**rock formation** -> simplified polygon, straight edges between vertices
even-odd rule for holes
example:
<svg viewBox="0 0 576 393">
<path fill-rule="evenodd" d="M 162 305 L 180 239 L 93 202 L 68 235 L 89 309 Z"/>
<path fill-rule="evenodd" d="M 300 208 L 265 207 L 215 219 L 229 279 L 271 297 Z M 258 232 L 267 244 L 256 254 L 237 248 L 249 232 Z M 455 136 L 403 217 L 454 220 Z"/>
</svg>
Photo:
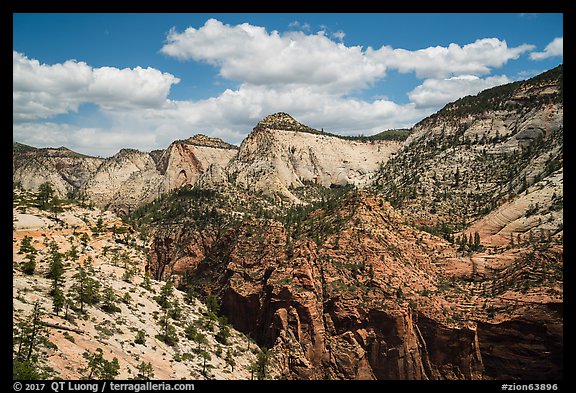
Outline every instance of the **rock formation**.
<svg viewBox="0 0 576 393">
<path fill-rule="evenodd" d="M 215 300 L 233 326 L 269 350 L 264 374 L 269 378 L 298 379 L 468 379 L 559 379 L 563 377 L 563 129 L 562 66 L 528 80 L 501 86 L 456 101 L 412 127 L 406 142 L 361 138 L 342 138 L 309 128 L 282 112 L 263 118 L 237 150 L 204 136 L 174 142 L 167 150 L 148 153 L 126 150 L 103 162 L 79 183 L 81 192 L 95 202 L 133 213 L 125 218 L 149 236 L 147 270 L 158 280 L 172 279 L 179 288 Z M 28 161 L 15 158 L 15 174 L 26 180 L 20 169 Z M 159 197 L 152 205 L 136 206 Z"/>
<path fill-rule="evenodd" d="M 371 177 L 378 169 L 402 144 L 397 141 L 375 140 L 366 141 L 352 138 L 345 139 L 339 136 L 322 132 L 303 125 L 284 112 L 267 116 L 261 121 L 241 144 L 238 154 L 224 170 L 231 182 L 242 188 L 298 203 L 302 202 L 291 192 L 289 188 L 302 186 L 307 183 L 318 184 L 325 187 L 343 186 L 349 184 L 364 186 L 370 181 Z"/>
<path fill-rule="evenodd" d="M 37 149 L 14 143 L 14 162 L 13 181 L 19 183 L 26 190 L 36 191 L 41 183 L 50 182 L 59 197 L 65 197 L 69 194 L 75 195 L 102 208 L 106 207 L 122 213 L 127 213 L 137 207 L 149 202 L 174 189 L 187 185 L 192 185 L 212 164 L 223 166 L 237 153 L 237 147 L 226 143 L 217 138 L 210 138 L 203 135 L 196 135 L 188 139 L 174 142 L 165 150 L 147 153 L 132 149 L 123 149 L 112 157 L 105 159 L 84 156 L 64 148 L 56 149 Z"/>
</svg>

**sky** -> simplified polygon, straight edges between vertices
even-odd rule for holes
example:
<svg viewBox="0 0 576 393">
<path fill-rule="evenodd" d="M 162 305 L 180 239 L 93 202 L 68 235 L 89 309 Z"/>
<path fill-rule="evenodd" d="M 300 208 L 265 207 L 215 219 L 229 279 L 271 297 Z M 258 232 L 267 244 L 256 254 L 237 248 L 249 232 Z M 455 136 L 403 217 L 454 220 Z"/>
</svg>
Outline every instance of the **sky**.
<svg viewBox="0 0 576 393">
<path fill-rule="evenodd" d="M 104 157 L 112 156 L 122 148 L 133 148 L 145 151 L 166 148 L 171 142 L 201 133 L 239 145 L 261 119 L 274 112 L 286 112 L 302 123 L 315 128 L 343 135 L 369 135 L 388 129 L 410 127 L 454 100 L 498 85 L 529 78 L 563 63 L 563 15 L 548 13 L 479 13 L 461 14 L 327 13 L 129 14 L 49 14 L 15 13 L 13 17 L 13 140 L 37 147 L 67 147 L 80 153 Z"/>
</svg>

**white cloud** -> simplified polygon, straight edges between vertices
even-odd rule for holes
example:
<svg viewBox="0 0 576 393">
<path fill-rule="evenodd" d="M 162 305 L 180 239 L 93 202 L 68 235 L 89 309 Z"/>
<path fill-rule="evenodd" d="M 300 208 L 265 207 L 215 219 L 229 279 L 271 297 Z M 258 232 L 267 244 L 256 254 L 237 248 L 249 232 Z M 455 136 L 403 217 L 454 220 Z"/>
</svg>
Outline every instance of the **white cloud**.
<svg viewBox="0 0 576 393">
<path fill-rule="evenodd" d="M 288 24 L 288 27 L 296 29 L 301 29 L 302 31 L 309 32 L 311 28 L 310 24 L 306 23 L 302 23 L 298 21 L 293 21 Z"/>
<path fill-rule="evenodd" d="M 74 151 L 89 155 L 107 157 L 116 154 L 120 149 L 129 147 L 139 149 L 144 151 L 153 149 L 156 144 L 154 132 L 147 128 L 142 130 L 122 129 L 118 127 L 106 128 L 97 128 L 77 127 L 72 125 L 49 122 L 32 122 L 13 124 L 13 134 L 14 140 L 19 142 L 37 147 L 55 147 L 64 146 Z"/>
<path fill-rule="evenodd" d="M 545 47 L 544 51 L 540 52 L 534 52 L 530 53 L 530 59 L 535 60 L 540 60 L 545 59 L 550 57 L 563 56 L 563 37 L 557 37 L 552 41 Z"/>
<path fill-rule="evenodd" d="M 280 35 L 277 31 L 267 32 L 265 28 L 251 25 L 246 23 L 234 26 L 226 25 L 214 19 L 210 19 L 201 27 L 197 29 L 190 27 L 181 33 L 171 30 L 160 52 L 181 59 L 190 59 L 207 62 L 219 68 L 222 77 L 256 85 L 300 85 L 315 86 L 327 91 L 342 93 L 366 87 L 385 74 L 385 66 L 366 57 L 359 46 L 349 47 L 331 40 L 321 32 L 309 35 L 299 31 L 288 32 Z"/>
<path fill-rule="evenodd" d="M 492 68 L 499 68 L 512 59 L 517 59 L 522 53 L 534 49 L 533 45 L 524 44 L 517 47 L 509 48 L 506 42 L 495 38 L 484 38 L 463 46 L 452 43 L 447 47 L 438 46 L 412 51 L 401 49 L 395 49 L 389 46 L 384 46 L 377 50 L 370 48 L 365 52 L 367 56 L 389 67 L 398 69 L 401 73 L 414 72 L 418 78 L 444 78 L 456 75 L 482 75 L 489 74 Z"/>
<path fill-rule="evenodd" d="M 69 112 L 76 112 L 81 103 L 95 103 L 105 110 L 126 110 L 147 107 L 159 107 L 165 104 L 171 85 L 179 82 L 179 79 L 168 73 L 164 73 L 152 68 L 119 69 L 112 67 L 93 68 L 83 62 L 69 60 L 61 64 L 46 65 L 15 51 L 13 51 L 13 121 L 26 121 L 50 117 Z"/>
<path fill-rule="evenodd" d="M 220 95 L 198 100 L 171 100 L 167 98 L 172 85 L 180 81 L 175 76 L 152 68 L 121 69 L 112 67 L 94 68 L 83 62 L 70 60 L 60 64 L 46 65 L 17 52 L 13 53 L 14 73 L 13 112 L 15 140 L 35 146 L 66 146 L 81 153 L 109 156 L 126 146 L 146 151 L 167 147 L 172 141 L 200 133 L 222 138 L 231 143 L 239 144 L 260 119 L 269 114 L 280 111 L 287 112 L 306 125 L 332 132 L 351 134 L 369 134 L 392 128 L 409 127 L 446 104 L 463 96 L 509 81 L 506 76 L 484 76 L 498 67 L 532 49 L 531 44 L 508 48 L 506 42 L 495 39 L 482 39 L 463 46 L 433 47 L 412 51 L 384 46 L 377 50 L 342 44 L 345 32 L 307 34 L 302 31 L 281 33 L 245 23 L 231 27 L 211 18 L 198 29 L 191 27 L 180 33 L 171 30 L 161 51 L 168 56 L 206 62 L 216 67 L 223 78 L 240 81 L 238 88 L 224 90 Z M 427 78 L 408 94 L 409 104 L 398 104 L 386 98 L 362 99 L 352 95 L 385 77 L 386 69 L 397 69 L 401 72 L 415 72 L 418 78 Z M 99 108 L 92 128 L 44 121 L 58 114 L 78 111 L 82 103 L 95 103 Z M 292 27 L 306 30 L 305 24 L 293 22 Z"/>
<path fill-rule="evenodd" d="M 341 30 L 334 33 L 332 33 L 332 37 L 333 37 L 338 40 L 338 41 L 343 42 L 344 36 L 345 38 L 345 33 Z"/>
<path fill-rule="evenodd" d="M 468 95 L 474 95 L 483 90 L 499 85 L 512 82 L 507 76 L 494 76 L 483 79 L 472 75 L 463 75 L 463 76 L 441 79 L 427 79 L 420 85 L 408 93 L 411 102 L 415 103 L 418 107 L 427 108 L 436 108 L 441 107 L 447 103 L 451 102 Z"/>
</svg>

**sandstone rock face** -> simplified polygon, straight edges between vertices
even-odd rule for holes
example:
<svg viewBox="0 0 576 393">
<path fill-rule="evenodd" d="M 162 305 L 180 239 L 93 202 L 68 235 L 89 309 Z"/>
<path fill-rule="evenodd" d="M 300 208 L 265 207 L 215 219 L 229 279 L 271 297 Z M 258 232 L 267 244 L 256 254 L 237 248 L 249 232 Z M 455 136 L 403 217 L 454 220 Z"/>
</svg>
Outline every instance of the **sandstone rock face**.
<svg viewBox="0 0 576 393">
<path fill-rule="evenodd" d="M 103 160 L 99 158 L 80 155 L 64 148 L 54 149 L 38 149 L 30 148 L 20 152 L 17 151 L 16 143 L 13 158 L 13 183 L 19 182 L 24 189 L 36 192 L 41 184 L 47 182 L 51 183 L 56 195 L 63 198 L 78 189 L 96 170 Z"/>
<path fill-rule="evenodd" d="M 60 197 L 64 197 L 69 193 L 77 194 L 100 207 L 105 207 L 121 212 L 126 213 L 143 204 L 150 202 L 163 194 L 186 185 L 193 185 L 204 172 L 212 165 L 224 166 L 237 153 L 237 147 L 228 144 L 217 138 L 210 138 L 203 135 L 196 135 L 185 140 L 173 142 L 166 150 L 147 153 L 131 149 L 124 149 L 112 157 L 105 159 L 84 156 L 63 148 L 59 149 L 23 149 L 15 145 L 13 181 L 21 184 L 24 189 L 36 191 L 40 184 L 49 181 Z"/>
<path fill-rule="evenodd" d="M 440 111 L 415 125 L 400 151 L 388 161 L 375 177 L 375 184 L 395 205 L 420 225 L 435 226 L 443 222 L 455 232 L 459 229 L 469 232 L 483 228 L 484 235 L 493 236 L 500 232 L 501 236 L 524 234 L 528 231 L 550 230 L 554 233 L 562 232 L 562 224 L 558 207 L 562 205 L 563 127 L 562 66 L 528 80 L 498 87 L 480 93 L 477 97 L 466 97 L 448 105 Z M 541 216 L 525 217 L 530 205 L 536 206 Z M 540 219 L 545 223 L 527 222 Z M 473 224 L 481 219 L 485 224 Z M 491 217 L 482 218 L 492 211 Z"/>
<path fill-rule="evenodd" d="M 311 129 L 301 124 L 285 113 L 278 113 L 269 116 L 262 120 L 242 143 L 237 156 L 233 159 L 225 170 L 233 183 L 245 189 L 261 192 L 272 197 L 278 197 L 293 202 L 301 201 L 289 191 L 291 187 L 303 186 L 307 182 L 318 184 L 327 187 L 341 186 L 351 184 L 362 187 L 370 181 L 371 177 L 386 160 L 401 146 L 401 142 L 376 140 L 371 141 L 349 140 Z"/>
<path fill-rule="evenodd" d="M 81 193 L 98 206 L 121 203 L 121 208 L 138 205 L 139 201 L 143 203 L 150 202 L 158 193 L 151 194 L 151 190 L 157 189 L 160 177 L 156 170 L 155 164 L 149 154 L 130 149 L 124 149 L 112 157 L 104 161 L 95 173 L 82 187 Z"/>
<path fill-rule="evenodd" d="M 182 274 L 198 293 L 218 295 L 223 312 L 234 326 L 271 350 L 267 377 L 286 379 L 491 379 L 530 378 L 530 372 L 539 379 L 558 378 L 564 371 L 559 355 L 562 347 L 562 315 L 558 311 L 562 301 L 561 246 L 554 245 L 536 252 L 523 249 L 511 249 L 502 255 L 491 252 L 466 255 L 442 239 L 405 224 L 405 218 L 380 198 L 361 193 L 340 202 L 335 210 L 325 208 L 311 212 L 298 230 L 268 219 L 247 220 L 217 231 L 209 223 L 187 232 L 184 226 L 170 238 L 156 237 L 152 245 L 152 273 L 166 261 L 165 271 Z"/>
<path fill-rule="evenodd" d="M 536 306 L 523 316 L 504 322 L 496 324 L 490 323 L 479 323 L 478 332 L 486 373 L 490 377 L 502 379 L 562 380 L 563 334 L 562 303 L 550 303 Z"/>
<path fill-rule="evenodd" d="M 423 240 L 423 245 L 414 245 L 416 231 L 401 224 L 391 207 L 379 199 L 361 197 L 342 202 L 339 216 L 346 217 L 344 226 L 318 244 L 305 234 L 290 240 L 292 236 L 278 223 L 258 221 L 241 225 L 203 247 L 195 247 L 206 234 L 190 233 L 188 241 L 191 262 L 186 274 L 199 292 L 217 294 L 221 299 L 221 309 L 235 327 L 253 337 L 262 345 L 271 348 L 270 371 L 273 377 L 299 379 L 476 379 L 482 378 L 483 366 L 475 327 L 453 325 L 438 311 L 441 307 L 458 309 L 458 303 L 446 303 L 436 290 L 440 285 L 437 268 L 431 264 L 427 254 L 432 247 L 447 248 L 447 244 L 431 236 Z M 151 248 L 159 251 L 151 260 L 168 260 L 182 251 L 171 252 L 166 240 L 157 237 Z M 424 300 L 418 295 L 418 291 L 431 291 L 429 298 Z M 360 230 L 364 236 L 355 236 Z M 180 262 L 172 260 L 175 267 Z"/>
<path fill-rule="evenodd" d="M 238 153 L 236 148 L 226 144 L 220 140 L 213 140 L 216 138 L 209 138 L 202 135 L 198 135 L 181 143 L 177 142 L 172 144 L 164 153 L 160 158 L 160 171 L 163 175 L 163 179 L 161 188 L 162 192 L 167 192 L 186 185 L 194 185 L 198 179 L 211 165 L 224 166 Z"/>
</svg>

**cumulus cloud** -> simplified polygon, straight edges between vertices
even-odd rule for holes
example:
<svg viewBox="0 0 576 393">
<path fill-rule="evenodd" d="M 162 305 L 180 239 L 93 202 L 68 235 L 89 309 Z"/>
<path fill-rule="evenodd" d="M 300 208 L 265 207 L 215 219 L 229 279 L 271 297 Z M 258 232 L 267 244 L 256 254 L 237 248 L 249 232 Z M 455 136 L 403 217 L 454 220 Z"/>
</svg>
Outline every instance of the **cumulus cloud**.
<svg viewBox="0 0 576 393">
<path fill-rule="evenodd" d="M 535 60 L 541 60 L 552 57 L 563 56 L 563 37 L 557 37 L 552 41 L 545 47 L 544 51 L 540 52 L 534 52 L 530 53 L 530 59 Z"/>
<path fill-rule="evenodd" d="M 79 127 L 64 123 L 44 122 L 13 123 L 13 136 L 16 141 L 38 147 L 55 147 L 64 146 L 74 151 L 89 155 L 106 157 L 114 155 L 122 148 L 130 147 L 145 151 L 150 150 L 156 145 L 156 135 L 149 127 L 139 130 L 122 128 L 115 126 L 111 128 L 85 127 Z M 138 116 L 132 115 L 135 120 Z"/>
<path fill-rule="evenodd" d="M 408 93 L 411 102 L 415 103 L 417 107 L 428 107 L 437 108 L 468 95 L 474 95 L 483 90 L 499 85 L 512 82 L 507 76 L 493 76 L 484 79 L 473 75 L 463 75 L 461 76 L 442 79 L 427 79 L 420 85 Z"/>
<path fill-rule="evenodd" d="M 463 46 L 453 43 L 446 47 L 438 46 L 412 51 L 401 49 L 395 49 L 389 46 L 384 46 L 377 50 L 368 47 L 366 56 L 387 66 L 398 69 L 401 73 L 414 72 L 418 78 L 445 78 L 454 75 L 474 75 L 478 76 L 490 73 L 492 68 L 499 68 L 509 61 L 517 58 L 525 52 L 534 49 L 533 45 L 525 44 L 515 47 L 508 48 L 506 41 L 502 41 L 496 38 L 484 38 Z"/>
<path fill-rule="evenodd" d="M 37 60 L 31 59 L 13 50 L 13 121 L 24 121 L 51 117 L 58 114 L 77 111 L 80 103 L 95 103 L 105 110 L 127 110 L 146 107 L 159 107 L 165 104 L 171 86 L 180 80 L 169 73 L 163 73 L 156 69 L 139 67 L 120 69 L 112 67 L 93 68 L 84 62 L 69 60 L 63 63 L 50 65 L 42 64 Z"/>
<path fill-rule="evenodd" d="M 385 65 L 367 58 L 360 46 L 347 46 L 333 41 L 321 32 L 314 34 L 306 34 L 300 31 L 294 31 L 281 34 L 276 31 L 267 32 L 265 28 L 251 25 L 246 23 L 234 26 L 227 25 L 215 19 L 211 19 L 198 29 L 191 27 L 180 33 L 173 29 L 169 32 L 166 44 L 161 48 L 161 53 L 181 59 L 189 59 L 206 62 L 219 68 L 222 77 L 256 85 L 289 85 L 294 84 L 320 87 L 324 90 L 339 93 L 345 93 L 351 90 L 364 88 L 385 74 Z"/>
<path fill-rule="evenodd" d="M 309 126 L 343 134 L 370 134 L 391 128 L 409 127 L 451 101 L 509 81 L 506 76 L 487 76 L 492 70 L 534 48 L 527 44 L 509 48 L 505 42 L 494 38 L 481 39 L 463 46 L 433 47 L 413 51 L 385 46 L 377 49 L 347 46 L 342 42 L 345 32 L 306 34 L 306 24 L 293 22 L 291 27 L 301 30 L 281 33 L 245 23 L 233 26 L 211 19 L 199 28 L 189 27 L 181 33 L 171 29 L 161 50 L 165 55 L 185 60 L 204 62 L 215 66 L 224 79 L 239 81 L 238 87 L 227 89 L 217 95 L 197 100 L 168 100 L 171 86 L 180 81 L 174 75 L 151 68 L 125 68 L 105 67 L 95 68 L 73 59 L 60 64 L 47 65 L 13 51 L 14 77 L 13 112 L 15 140 L 35 146 L 65 146 L 83 153 L 110 156 L 125 146 L 147 151 L 168 146 L 172 141 L 200 133 L 222 138 L 231 143 L 239 144 L 257 123 L 268 114 L 280 111 L 287 112 Z M 415 73 L 423 82 L 408 93 L 409 102 L 401 105 L 385 98 L 375 99 L 362 98 L 357 93 L 383 79 L 389 69 Z M 91 128 L 46 121 L 55 115 L 78 111 L 82 103 L 95 103 L 100 110 L 96 113 L 104 119 Z"/>
<path fill-rule="evenodd" d="M 288 27 L 296 29 L 300 29 L 306 32 L 309 32 L 311 28 L 310 24 L 305 22 L 303 23 L 302 23 L 298 21 L 293 21 L 288 24 Z"/>
<path fill-rule="evenodd" d="M 340 30 L 332 34 L 332 38 L 333 37 L 341 42 L 342 42 L 345 36 L 345 33 L 342 31 Z"/>
</svg>

